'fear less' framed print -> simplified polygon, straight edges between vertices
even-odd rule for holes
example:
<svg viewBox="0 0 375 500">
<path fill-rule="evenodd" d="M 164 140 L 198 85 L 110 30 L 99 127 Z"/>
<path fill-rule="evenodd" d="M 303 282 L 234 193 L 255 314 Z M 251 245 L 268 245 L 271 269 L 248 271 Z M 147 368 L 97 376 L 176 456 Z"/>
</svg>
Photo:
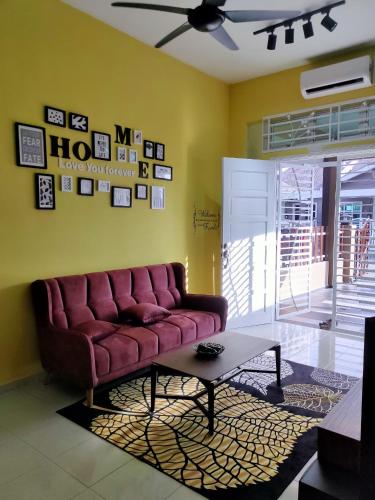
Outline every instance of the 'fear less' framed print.
<svg viewBox="0 0 375 500">
<path fill-rule="evenodd" d="M 47 169 L 45 137 L 45 128 L 21 123 L 15 123 L 16 155 L 16 162 L 18 166 Z"/>
</svg>

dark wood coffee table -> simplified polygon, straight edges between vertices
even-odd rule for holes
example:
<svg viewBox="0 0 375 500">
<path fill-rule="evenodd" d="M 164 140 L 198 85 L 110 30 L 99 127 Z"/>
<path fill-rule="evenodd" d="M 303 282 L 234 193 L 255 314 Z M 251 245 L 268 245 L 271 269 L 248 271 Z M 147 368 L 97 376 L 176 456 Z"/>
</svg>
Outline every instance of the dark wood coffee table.
<svg viewBox="0 0 375 500">
<path fill-rule="evenodd" d="M 151 397 L 150 412 L 155 413 L 155 398 L 168 399 L 176 399 L 193 400 L 208 419 L 209 423 L 209 433 L 214 434 L 214 391 L 219 385 L 243 372 L 276 373 L 277 377 L 277 386 L 281 385 L 280 367 L 281 361 L 281 351 L 280 344 L 274 341 L 235 333 L 225 332 L 210 337 L 202 341 L 219 343 L 225 346 L 225 351 L 216 358 L 207 360 L 198 357 L 192 344 L 182 347 L 177 350 L 159 355 L 153 361 L 151 368 Z M 192 396 L 156 393 L 157 378 L 159 374 L 165 375 L 194 376 L 204 385 L 205 389 Z M 241 366 L 253 358 L 269 350 L 275 351 L 276 365 L 276 371 L 250 369 Z M 208 399 L 207 408 L 198 400 L 207 393 Z"/>
</svg>

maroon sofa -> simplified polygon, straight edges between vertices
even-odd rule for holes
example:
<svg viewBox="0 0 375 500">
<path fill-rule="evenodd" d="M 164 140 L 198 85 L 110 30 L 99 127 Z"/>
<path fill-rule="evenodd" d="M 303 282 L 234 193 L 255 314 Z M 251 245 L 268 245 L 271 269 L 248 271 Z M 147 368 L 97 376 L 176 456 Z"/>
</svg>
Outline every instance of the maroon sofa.
<svg viewBox="0 0 375 500">
<path fill-rule="evenodd" d="M 106 383 L 150 364 L 153 358 L 160 353 L 175 349 L 182 345 L 200 340 L 225 329 L 227 312 L 227 303 L 225 297 L 217 296 L 186 294 L 185 286 L 185 267 L 179 263 L 166 264 L 62 277 L 35 281 L 32 285 L 32 295 L 36 319 L 42 365 L 48 374 L 67 380 L 88 391 L 88 403 L 92 405 L 93 389 L 100 384 Z M 169 310 L 172 314 L 163 320 L 152 324 L 141 326 L 120 323 L 119 316 L 124 309 L 136 303 L 149 303 L 161 306 Z"/>
</svg>

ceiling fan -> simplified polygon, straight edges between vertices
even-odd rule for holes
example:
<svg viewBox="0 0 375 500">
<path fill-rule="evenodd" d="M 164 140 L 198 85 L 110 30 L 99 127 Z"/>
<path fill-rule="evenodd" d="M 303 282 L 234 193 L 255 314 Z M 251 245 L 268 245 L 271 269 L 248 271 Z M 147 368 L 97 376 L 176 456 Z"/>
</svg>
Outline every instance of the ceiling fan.
<svg viewBox="0 0 375 500">
<path fill-rule="evenodd" d="M 226 0 L 203 0 L 202 4 L 193 9 L 144 3 L 126 2 L 114 2 L 110 5 L 116 7 L 135 8 L 181 14 L 187 16 L 187 21 L 162 39 L 155 45 L 156 49 L 161 47 L 192 28 L 202 32 L 207 32 L 220 43 L 230 50 L 238 50 L 238 47 L 231 37 L 223 27 L 223 23 L 227 20 L 236 23 L 281 19 L 299 15 L 300 11 L 284 10 L 244 10 L 224 11 L 219 8 L 225 6 Z"/>
</svg>

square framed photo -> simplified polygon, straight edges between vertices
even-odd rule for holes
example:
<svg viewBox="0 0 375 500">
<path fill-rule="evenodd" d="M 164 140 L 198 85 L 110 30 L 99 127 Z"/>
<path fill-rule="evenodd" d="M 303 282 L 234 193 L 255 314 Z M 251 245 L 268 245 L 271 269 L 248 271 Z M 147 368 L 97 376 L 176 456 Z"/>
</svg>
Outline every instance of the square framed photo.
<svg viewBox="0 0 375 500">
<path fill-rule="evenodd" d="M 132 189 L 128 187 L 112 186 L 111 191 L 111 206 L 121 208 L 130 208 L 132 205 Z"/>
<path fill-rule="evenodd" d="M 117 161 L 124 162 L 128 161 L 127 160 L 127 151 L 126 147 L 120 146 L 122 147 L 117 147 Z"/>
<path fill-rule="evenodd" d="M 61 178 L 61 191 L 64 192 L 73 192 L 73 177 L 71 176 L 62 175 Z"/>
<path fill-rule="evenodd" d="M 160 161 L 164 161 L 165 159 L 165 145 L 161 143 L 155 143 L 155 148 L 154 146 L 155 152 L 155 159 Z"/>
<path fill-rule="evenodd" d="M 138 162 L 138 154 L 137 150 L 131 149 L 129 149 L 128 154 L 128 162 L 133 164 Z"/>
<path fill-rule="evenodd" d="M 93 196 L 94 194 L 94 180 L 90 178 L 78 177 L 78 193 L 79 195 L 88 196 Z"/>
<path fill-rule="evenodd" d="M 156 179 L 171 181 L 173 180 L 173 168 L 169 166 L 154 164 L 153 167 L 153 177 Z"/>
<path fill-rule="evenodd" d="M 148 198 L 148 186 L 144 184 L 136 184 L 135 187 L 135 197 L 136 199 L 145 200 Z"/>
<path fill-rule="evenodd" d="M 133 144 L 138 145 L 142 145 L 143 139 L 143 135 L 141 130 L 133 130 Z"/>
<path fill-rule="evenodd" d="M 148 140 L 144 140 L 143 145 L 143 154 L 145 158 L 153 159 L 154 157 L 154 142 Z"/>
<path fill-rule="evenodd" d="M 56 108 L 48 106 L 44 106 L 44 119 L 45 123 L 62 127 L 66 127 L 66 112 L 63 110 Z"/>
<path fill-rule="evenodd" d="M 110 181 L 106 180 L 98 180 L 97 183 L 97 190 L 100 192 L 110 192 Z"/>
<path fill-rule="evenodd" d="M 74 130 L 86 132 L 88 131 L 88 118 L 87 116 L 72 112 L 70 112 L 69 115 L 69 128 Z"/>
<path fill-rule="evenodd" d="M 45 128 L 21 123 L 15 123 L 15 132 L 16 154 L 16 164 L 19 166 L 47 169 L 46 145 L 45 140 Z"/>
<path fill-rule="evenodd" d="M 151 209 L 155 209 L 160 210 L 165 209 L 165 188 L 160 186 L 151 186 Z"/>
<path fill-rule="evenodd" d="M 41 174 L 35 173 L 35 205 L 37 209 L 46 210 L 55 210 L 55 188 L 54 175 L 46 174 Z"/>
<path fill-rule="evenodd" d="M 108 134 L 96 131 L 92 131 L 92 157 L 96 159 L 111 161 L 111 138 L 110 134 Z"/>
</svg>

